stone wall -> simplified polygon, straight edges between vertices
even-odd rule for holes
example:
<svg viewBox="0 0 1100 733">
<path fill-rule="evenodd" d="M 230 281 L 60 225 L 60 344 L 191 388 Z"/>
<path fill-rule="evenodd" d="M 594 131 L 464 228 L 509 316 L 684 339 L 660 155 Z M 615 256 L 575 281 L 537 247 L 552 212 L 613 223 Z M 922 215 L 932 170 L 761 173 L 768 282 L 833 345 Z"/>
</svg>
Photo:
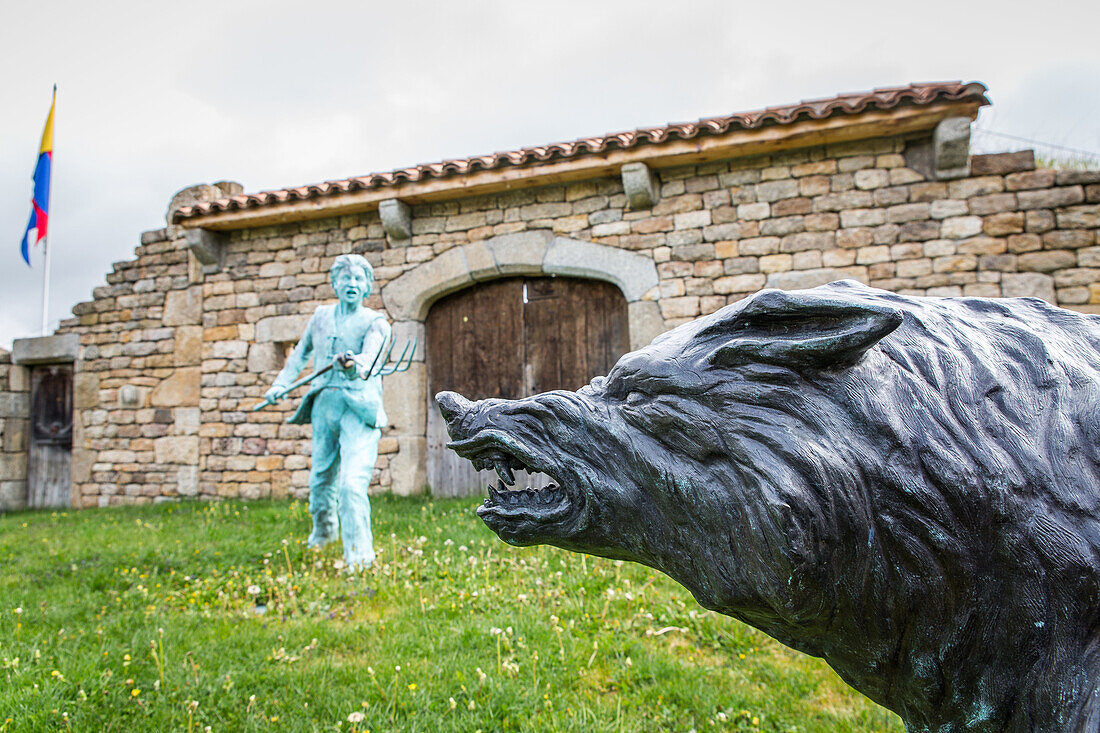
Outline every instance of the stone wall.
<svg viewBox="0 0 1100 733">
<path fill-rule="evenodd" d="M 539 273 L 539 260 L 508 249 L 534 246 L 526 239 L 505 236 L 532 231 L 635 253 L 656 263 L 657 284 L 638 294 L 639 313 L 650 314 L 644 328 L 659 331 L 715 310 L 764 287 L 804 288 L 844 277 L 913 295 L 1037 296 L 1073 309 L 1100 313 L 1100 172 L 1035 170 L 1031 153 L 973 157 L 971 176 L 938 182 L 921 170 L 923 143 L 886 138 L 658 171 L 661 198 L 651 207 L 631 211 L 618 176 L 413 206 L 411 238 L 387 237 L 377 212 L 232 232 L 214 265 L 202 266 L 189 252 L 181 232 L 174 227 L 144 234 L 135 261 L 117 263 L 93 301 L 79 305 L 61 330 L 80 333 L 84 350 L 78 365 L 74 453 L 75 494 L 83 505 L 149 501 L 162 496 L 303 496 L 307 492 L 309 428 L 284 424 L 290 404 L 251 414 L 314 307 L 333 298 L 326 274 L 335 255 L 361 252 L 375 265 L 376 287 L 367 305 L 378 310 L 415 298 L 400 287 L 433 287 L 435 295 L 466 282 L 454 272 L 482 250 L 495 258 L 479 273 Z M 375 487 L 405 493 L 422 489 L 427 394 L 420 353 L 410 373 L 388 380 L 385 399 L 394 424 L 384 433 Z M 423 313 L 396 315 L 402 335 L 415 335 Z M 487 240 L 500 246 L 475 249 Z"/>
<path fill-rule="evenodd" d="M 0 349 L 0 512 L 25 508 L 27 501 L 27 454 L 29 443 L 29 372 L 27 368 L 12 364 L 10 352 Z"/>
</svg>

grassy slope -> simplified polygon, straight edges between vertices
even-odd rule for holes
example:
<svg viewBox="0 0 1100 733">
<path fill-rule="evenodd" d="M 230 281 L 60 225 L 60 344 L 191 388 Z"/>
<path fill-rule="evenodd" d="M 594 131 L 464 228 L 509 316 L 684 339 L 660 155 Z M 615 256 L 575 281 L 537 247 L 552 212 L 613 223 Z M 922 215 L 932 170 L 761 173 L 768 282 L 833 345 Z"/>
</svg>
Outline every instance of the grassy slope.
<svg viewBox="0 0 1100 733">
<path fill-rule="evenodd" d="M 823 662 L 795 653 L 748 627 L 700 608 L 683 588 L 648 568 L 587 557 L 547 547 L 516 549 L 499 542 L 474 516 L 472 501 L 433 501 L 379 497 L 373 501 L 378 564 L 365 575 L 349 577 L 338 569 L 339 546 L 315 554 L 304 546 L 309 514 L 301 503 L 218 503 L 0 516 L 0 730 L 212 730 L 603 731 L 727 730 L 822 731 L 902 730 L 899 719 L 847 688 Z"/>
</svg>

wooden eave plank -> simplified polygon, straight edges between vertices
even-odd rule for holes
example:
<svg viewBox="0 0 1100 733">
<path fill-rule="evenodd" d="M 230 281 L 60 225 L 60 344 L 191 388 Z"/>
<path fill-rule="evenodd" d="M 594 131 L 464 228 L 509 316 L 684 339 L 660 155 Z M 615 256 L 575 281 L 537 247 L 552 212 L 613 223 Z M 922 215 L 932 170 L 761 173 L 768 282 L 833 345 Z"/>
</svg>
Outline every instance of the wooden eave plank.
<svg viewBox="0 0 1100 733">
<path fill-rule="evenodd" d="M 412 205 L 593 178 L 616 176 L 624 163 L 643 162 L 654 168 L 666 168 L 774 152 L 782 150 L 879 137 L 889 137 L 933 129 L 941 119 L 957 116 L 976 117 L 980 104 L 973 99 L 860 113 L 856 115 L 836 115 L 820 120 L 807 120 L 786 124 L 771 125 L 749 130 L 738 129 L 722 135 L 706 136 L 584 155 L 555 162 L 501 168 L 326 196 L 215 213 L 183 219 L 181 227 L 217 230 L 233 230 L 360 213 L 376 209 L 381 200 L 397 198 Z"/>
</svg>

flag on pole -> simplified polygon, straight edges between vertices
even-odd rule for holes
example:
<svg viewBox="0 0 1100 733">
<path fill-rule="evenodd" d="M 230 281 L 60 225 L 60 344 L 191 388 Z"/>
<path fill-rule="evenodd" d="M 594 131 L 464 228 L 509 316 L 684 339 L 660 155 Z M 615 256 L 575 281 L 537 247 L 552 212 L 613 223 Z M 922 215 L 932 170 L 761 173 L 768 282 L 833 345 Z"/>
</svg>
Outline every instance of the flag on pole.
<svg viewBox="0 0 1100 733">
<path fill-rule="evenodd" d="M 30 245 L 36 245 L 47 236 L 49 215 L 50 177 L 52 162 L 54 106 L 56 101 L 56 86 L 55 84 L 52 102 L 43 133 L 38 158 L 33 177 L 34 185 L 32 200 L 32 210 L 26 231 L 21 243 L 21 254 L 26 263 L 30 266 Z"/>
</svg>

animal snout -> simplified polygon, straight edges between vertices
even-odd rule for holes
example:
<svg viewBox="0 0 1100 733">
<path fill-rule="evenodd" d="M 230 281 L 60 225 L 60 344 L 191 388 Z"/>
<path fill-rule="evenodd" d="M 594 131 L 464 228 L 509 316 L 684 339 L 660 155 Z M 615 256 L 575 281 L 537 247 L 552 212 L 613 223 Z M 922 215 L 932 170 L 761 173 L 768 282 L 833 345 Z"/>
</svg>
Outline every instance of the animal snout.
<svg viewBox="0 0 1100 733">
<path fill-rule="evenodd" d="M 468 400 L 461 395 L 450 391 L 444 391 L 437 394 L 435 398 L 441 414 L 449 426 L 457 426 L 461 421 L 462 417 L 468 413 L 474 403 Z"/>
</svg>

